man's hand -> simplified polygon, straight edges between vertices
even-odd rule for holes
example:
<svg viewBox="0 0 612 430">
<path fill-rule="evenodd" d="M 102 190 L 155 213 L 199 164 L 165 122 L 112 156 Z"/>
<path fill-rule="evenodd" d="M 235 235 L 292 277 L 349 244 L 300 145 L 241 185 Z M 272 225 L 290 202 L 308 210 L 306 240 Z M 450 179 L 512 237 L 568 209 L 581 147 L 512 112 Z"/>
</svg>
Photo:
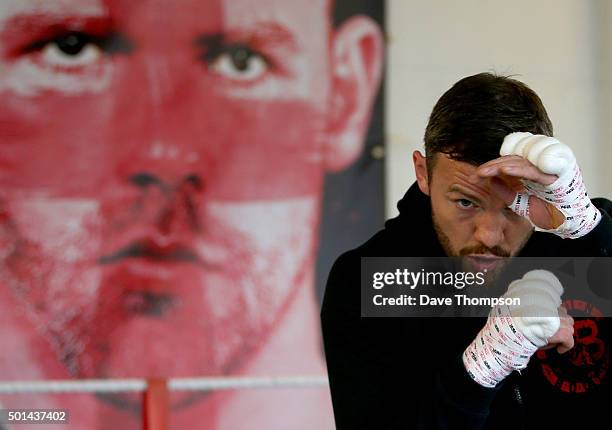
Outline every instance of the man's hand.
<svg viewBox="0 0 612 430">
<path fill-rule="evenodd" d="M 535 226 L 564 238 L 578 238 L 588 233 L 597 225 L 601 218 L 599 210 L 593 206 L 589 198 L 573 153 L 568 146 L 551 137 L 524 133 L 511 133 L 505 138 L 500 151 L 501 157 L 483 164 L 474 173 L 473 178 L 491 178 L 491 186 L 514 212 L 529 219 Z"/>
<path fill-rule="evenodd" d="M 503 297 L 508 298 L 517 298 L 520 304 L 515 306 L 497 306 L 492 309 L 485 326 L 463 353 L 463 362 L 466 370 L 472 379 L 484 387 L 494 387 L 513 371 L 525 368 L 533 354 L 540 348 L 551 348 L 556 346 L 559 353 L 564 353 L 573 347 L 573 320 L 561 305 L 562 285 L 554 274 L 545 270 L 533 270 L 526 273 L 522 278 L 511 283 Z"/>
<path fill-rule="evenodd" d="M 507 206 L 511 206 L 518 193 L 525 193 L 526 189 L 520 179 L 529 180 L 544 185 L 549 185 L 555 182 L 558 176 L 543 173 L 527 159 L 516 155 L 508 155 L 490 161 L 479 166 L 474 175 L 481 178 L 491 177 L 492 190 L 500 196 Z M 558 228 L 565 220 L 565 216 L 551 204 L 533 195 L 528 195 L 528 201 L 529 209 L 527 213 L 519 213 L 519 215 L 528 217 L 535 226 L 546 230 Z"/>
<path fill-rule="evenodd" d="M 566 309 L 562 306 L 559 307 L 560 326 L 556 333 L 552 337 L 548 339 L 548 344 L 540 349 L 550 349 L 556 347 L 557 351 L 562 354 L 568 351 L 574 347 L 574 326 L 573 328 L 574 321 L 572 317 L 568 314 Z"/>
</svg>

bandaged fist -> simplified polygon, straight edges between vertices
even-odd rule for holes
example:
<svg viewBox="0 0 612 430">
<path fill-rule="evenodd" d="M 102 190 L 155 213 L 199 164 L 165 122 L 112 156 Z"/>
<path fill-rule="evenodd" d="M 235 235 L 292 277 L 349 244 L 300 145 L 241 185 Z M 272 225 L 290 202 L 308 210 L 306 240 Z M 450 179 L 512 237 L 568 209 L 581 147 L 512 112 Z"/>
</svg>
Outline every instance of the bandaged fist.
<svg viewBox="0 0 612 430">
<path fill-rule="evenodd" d="M 512 306 L 500 305 L 493 308 L 484 327 L 463 353 L 463 362 L 466 370 L 472 379 L 484 387 L 494 387 L 513 371 L 526 368 L 530 358 L 539 348 L 557 346 L 557 350 L 562 354 L 573 347 L 573 320 L 561 306 L 562 285 L 554 274 L 545 270 L 531 270 L 520 279 L 511 283 L 503 297 L 519 299 L 520 305 Z"/>
<path fill-rule="evenodd" d="M 512 282 L 503 296 L 507 298 L 517 298 L 521 305 L 508 306 L 509 313 L 520 332 L 533 344 L 539 348 L 548 344 L 548 339 L 552 337 L 560 327 L 560 320 L 558 314 L 558 309 L 561 305 L 561 297 L 563 293 L 563 288 L 557 277 L 548 270 L 533 270 L 528 272 L 520 279 Z"/>
<path fill-rule="evenodd" d="M 491 177 L 503 175 L 520 179 L 521 189 L 511 189 L 507 183 L 497 180 L 492 183 L 494 189 L 506 200 L 509 207 L 516 213 L 531 220 L 533 224 L 545 231 L 553 233 L 563 238 L 578 238 L 587 234 L 600 222 L 601 214 L 590 200 L 579 168 L 572 150 L 566 145 L 551 137 L 523 132 L 517 132 L 506 135 L 500 150 L 502 157 L 483 164 L 476 170 L 479 177 Z"/>
</svg>

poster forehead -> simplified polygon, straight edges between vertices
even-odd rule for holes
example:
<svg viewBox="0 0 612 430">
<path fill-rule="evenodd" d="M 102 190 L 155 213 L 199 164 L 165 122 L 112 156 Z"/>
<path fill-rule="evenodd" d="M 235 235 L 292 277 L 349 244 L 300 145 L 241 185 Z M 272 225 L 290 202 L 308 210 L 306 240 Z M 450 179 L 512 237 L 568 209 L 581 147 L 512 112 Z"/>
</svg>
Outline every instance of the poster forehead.
<svg viewBox="0 0 612 430">
<path fill-rule="evenodd" d="M 297 34 L 301 34 L 305 37 L 312 37 L 317 35 L 325 28 L 327 21 L 324 16 L 328 11 L 327 4 L 329 0 L 262 0 L 255 2 L 251 0 L 228 0 L 222 1 L 223 19 L 227 27 L 251 25 L 256 22 L 275 22 L 285 25 Z"/>
<path fill-rule="evenodd" d="M 3 0 L 0 4 L 0 26 L 5 21 L 13 17 L 21 14 L 34 13 L 59 14 L 68 13 L 72 15 L 93 16 L 99 16 L 104 14 L 106 10 L 104 2 L 100 0 L 57 0 L 53 1 L 43 0 Z"/>
</svg>

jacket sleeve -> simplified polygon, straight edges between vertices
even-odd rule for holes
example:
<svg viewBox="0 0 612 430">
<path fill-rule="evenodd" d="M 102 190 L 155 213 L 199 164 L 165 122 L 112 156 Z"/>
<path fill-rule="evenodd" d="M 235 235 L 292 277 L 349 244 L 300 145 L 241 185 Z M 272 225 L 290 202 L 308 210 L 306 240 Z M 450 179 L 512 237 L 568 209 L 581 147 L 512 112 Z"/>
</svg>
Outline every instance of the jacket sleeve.
<svg viewBox="0 0 612 430">
<path fill-rule="evenodd" d="M 432 365 L 431 353 L 441 353 L 442 349 L 431 351 L 421 341 L 427 337 L 433 319 L 417 318 L 361 318 L 360 313 L 360 258 L 350 252 L 341 256 L 335 263 L 329 275 L 321 313 L 323 336 L 331 393 L 337 430 L 370 429 L 429 429 L 482 428 L 488 415 L 490 405 L 499 389 L 490 389 L 479 386 L 468 375 L 458 354 L 449 355 L 444 365 Z"/>
<path fill-rule="evenodd" d="M 584 256 L 603 257 L 612 256 L 612 219 L 610 215 L 612 211 L 612 202 L 606 199 L 596 198 L 591 201 L 600 211 L 602 215 L 602 219 L 594 229 L 586 235 L 576 240 L 579 250 L 576 256 Z"/>
</svg>

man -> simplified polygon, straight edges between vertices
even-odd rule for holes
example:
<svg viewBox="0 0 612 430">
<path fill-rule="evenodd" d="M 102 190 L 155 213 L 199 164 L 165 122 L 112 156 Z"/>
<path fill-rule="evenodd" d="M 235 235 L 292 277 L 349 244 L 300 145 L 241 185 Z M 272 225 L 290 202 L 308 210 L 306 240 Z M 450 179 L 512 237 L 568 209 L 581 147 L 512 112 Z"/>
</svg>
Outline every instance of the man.
<svg viewBox="0 0 612 430">
<path fill-rule="evenodd" d="M 0 265 L 2 340 L 0 379 L 37 379 L 302 374 L 322 373 L 313 285 L 313 263 L 324 173 L 344 168 L 359 155 L 381 74 L 382 40 L 379 26 L 364 16 L 350 17 L 339 29 L 331 26 L 332 1 L 224 0 L 189 1 L 74 0 L 43 2 L 36 0 L 6 0 L 0 6 L 0 95 Z M 246 418 L 253 428 L 280 428 L 278 410 L 290 411 L 296 428 L 329 427 L 328 399 L 322 391 L 267 391 L 265 397 L 255 391 L 172 394 L 175 428 L 243 428 Z M 69 400 L 48 395 L 3 399 L 5 407 L 67 407 L 74 428 L 133 428 L 138 421 L 139 397 L 117 393 Z"/>
<path fill-rule="evenodd" d="M 552 126 L 541 100 L 531 89 L 516 80 L 485 73 L 462 79 L 443 95 L 434 108 L 425 133 L 425 157 L 417 150 L 413 156 L 417 180 L 398 204 L 400 214 L 363 245 L 340 256 L 330 272 L 321 315 L 324 341 L 337 429 L 569 428 L 572 424 L 609 426 L 612 422 L 609 406 L 612 396 L 609 368 L 612 335 L 608 322 L 595 314 L 575 321 L 565 313 L 570 304 L 560 307 L 563 287 L 553 273 L 542 271 L 529 272 L 511 284 L 506 294 L 524 297 L 543 296 L 542 308 L 554 311 L 539 319 L 532 315 L 511 314 L 502 321 L 513 326 L 516 345 L 510 345 L 493 330 L 491 315 L 487 321 L 480 318 L 360 318 L 360 257 L 460 257 L 475 269 L 495 268 L 502 257 L 527 256 L 608 256 L 612 250 L 612 203 L 604 199 L 589 199 L 571 149 L 552 137 Z M 516 344 L 521 358 L 515 363 L 508 361 L 517 356 Z"/>
</svg>

